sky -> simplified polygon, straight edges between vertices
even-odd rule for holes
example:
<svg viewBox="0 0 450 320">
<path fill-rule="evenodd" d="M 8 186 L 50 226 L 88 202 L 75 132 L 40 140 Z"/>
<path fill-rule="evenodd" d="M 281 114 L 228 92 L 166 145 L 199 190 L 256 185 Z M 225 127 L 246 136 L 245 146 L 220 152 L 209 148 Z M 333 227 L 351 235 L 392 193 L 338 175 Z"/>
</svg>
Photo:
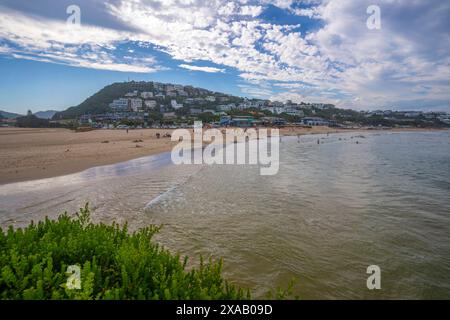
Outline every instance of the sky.
<svg viewBox="0 0 450 320">
<path fill-rule="evenodd" d="M 50 109 L 61 110 L 78 104 L 108 84 L 130 80 L 158 81 L 189 85 L 246 97 L 295 102 L 332 103 L 338 107 L 359 110 L 373 110 L 377 109 L 450 111 L 450 2 L 439 0 L 245 0 L 34 0 L 0 0 L 0 110 L 21 113 Z"/>
</svg>

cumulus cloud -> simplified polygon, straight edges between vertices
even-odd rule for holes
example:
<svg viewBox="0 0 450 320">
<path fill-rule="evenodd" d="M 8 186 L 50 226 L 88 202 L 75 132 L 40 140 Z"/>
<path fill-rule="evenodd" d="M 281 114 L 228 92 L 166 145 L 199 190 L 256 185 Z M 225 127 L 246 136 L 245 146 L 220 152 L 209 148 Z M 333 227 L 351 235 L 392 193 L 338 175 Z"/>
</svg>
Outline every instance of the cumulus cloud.
<svg viewBox="0 0 450 320">
<path fill-rule="evenodd" d="M 127 62 L 115 53 L 116 45 L 122 41 L 131 40 L 133 35 L 126 32 L 89 25 L 83 25 L 79 26 L 69 25 L 64 21 L 37 18 L 14 10 L 0 7 L 0 38 L 3 42 L 0 53 L 6 53 L 16 58 L 70 65 L 71 66 L 116 71 L 145 73 L 159 71 L 159 67 L 155 65 L 155 60 L 148 56 L 141 58 L 134 58 Z"/>
</svg>

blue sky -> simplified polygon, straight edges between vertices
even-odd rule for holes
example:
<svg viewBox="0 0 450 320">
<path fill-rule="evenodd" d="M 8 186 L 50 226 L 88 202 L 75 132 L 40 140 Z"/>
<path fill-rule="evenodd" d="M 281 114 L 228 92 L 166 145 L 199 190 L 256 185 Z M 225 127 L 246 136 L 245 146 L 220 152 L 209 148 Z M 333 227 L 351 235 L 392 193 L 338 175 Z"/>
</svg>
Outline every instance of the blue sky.
<svg viewBox="0 0 450 320">
<path fill-rule="evenodd" d="M 113 82 L 131 80 L 161 81 L 196 86 L 237 95 L 283 101 L 288 99 L 296 101 L 333 103 L 342 108 L 367 109 L 413 109 L 450 111 L 450 3 L 437 0 L 410 1 L 402 0 L 365 1 L 339 0 L 259 0 L 163 0 L 71 0 L 49 1 L 1 0 L 0 6 L 0 109 L 20 113 L 49 109 L 61 110 L 79 103 L 103 87 Z M 369 29 L 366 23 L 371 14 L 366 12 L 369 5 L 377 5 L 380 10 L 381 29 Z M 67 24 L 67 7 L 74 4 L 80 8 L 80 25 Z"/>
</svg>

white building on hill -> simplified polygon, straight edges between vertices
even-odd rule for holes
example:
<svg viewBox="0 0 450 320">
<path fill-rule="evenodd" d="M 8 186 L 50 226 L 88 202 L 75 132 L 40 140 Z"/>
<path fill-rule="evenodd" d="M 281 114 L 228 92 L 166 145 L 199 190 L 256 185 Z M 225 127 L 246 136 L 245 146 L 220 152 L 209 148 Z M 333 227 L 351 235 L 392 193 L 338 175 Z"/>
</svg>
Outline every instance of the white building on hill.
<svg viewBox="0 0 450 320">
<path fill-rule="evenodd" d="M 150 108 L 148 109 L 152 109 L 156 108 L 157 103 L 156 102 L 155 100 L 145 100 L 144 103 L 145 107 Z"/>
<path fill-rule="evenodd" d="M 142 91 L 141 96 L 143 99 L 148 99 L 153 97 L 153 92 L 143 92 Z"/>
<path fill-rule="evenodd" d="M 171 100 L 171 104 L 172 108 L 177 109 L 179 109 L 183 107 L 183 104 L 178 104 L 176 100 L 172 99 L 174 100 Z"/>
<path fill-rule="evenodd" d="M 140 111 L 138 110 L 142 109 L 142 99 L 138 98 L 132 98 L 134 99 L 129 99 L 130 101 L 130 106 L 132 111 L 135 112 Z"/>
</svg>

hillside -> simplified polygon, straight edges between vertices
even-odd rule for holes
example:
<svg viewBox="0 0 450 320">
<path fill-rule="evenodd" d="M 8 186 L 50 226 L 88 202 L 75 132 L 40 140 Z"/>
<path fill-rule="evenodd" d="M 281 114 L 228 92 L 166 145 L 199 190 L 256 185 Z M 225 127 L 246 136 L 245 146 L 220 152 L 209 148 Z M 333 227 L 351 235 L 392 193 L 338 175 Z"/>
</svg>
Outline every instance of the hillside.
<svg viewBox="0 0 450 320">
<path fill-rule="evenodd" d="M 9 119 L 13 119 L 23 115 L 21 115 L 16 113 L 14 113 L 8 112 L 0 110 L 0 113 L 1 117 Z"/>
<path fill-rule="evenodd" d="M 75 118 L 80 116 L 84 114 L 98 114 L 103 113 L 109 111 L 109 104 L 112 100 L 120 98 L 128 92 L 135 90 L 138 90 L 138 85 L 142 86 L 142 83 L 132 82 L 127 82 L 123 83 L 114 83 L 105 87 L 87 99 L 77 106 L 71 107 L 64 111 L 56 113 L 53 117 L 54 120 Z M 151 84 L 148 84 L 149 89 Z"/>
<path fill-rule="evenodd" d="M 136 90 L 141 92 L 146 91 L 154 91 L 154 82 L 136 82 L 132 81 L 130 82 L 114 83 L 105 87 L 93 95 L 77 106 L 71 107 L 64 111 L 56 113 L 53 117 L 53 120 L 77 118 L 78 117 L 85 114 L 101 114 L 110 111 L 109 104 L 115 99 L 119 99 L 128 93 Z M 206 92 L 211 92 L 206 90 L 200 89 Z"/>
</svg>

